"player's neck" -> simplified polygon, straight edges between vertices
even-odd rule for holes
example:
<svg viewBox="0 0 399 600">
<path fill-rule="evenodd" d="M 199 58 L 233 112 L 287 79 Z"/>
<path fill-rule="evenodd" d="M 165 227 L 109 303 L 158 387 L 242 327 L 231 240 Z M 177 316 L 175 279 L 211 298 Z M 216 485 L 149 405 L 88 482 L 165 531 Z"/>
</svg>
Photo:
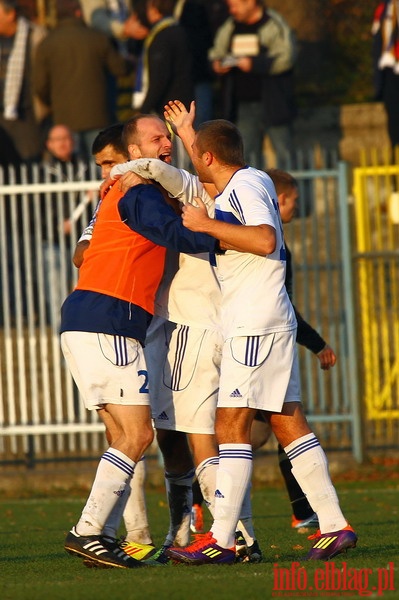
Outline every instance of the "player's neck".
<svg viewBox="0 0 399 600">
<path fill-rule="evenodd" d="M 243 167 L 237 166 L 224 166 L 219 169 L 217 173 L 214 177 L 214 183 L 219 193 L 223 192 L 223 191 L 235 173 Z"/>
</svg>

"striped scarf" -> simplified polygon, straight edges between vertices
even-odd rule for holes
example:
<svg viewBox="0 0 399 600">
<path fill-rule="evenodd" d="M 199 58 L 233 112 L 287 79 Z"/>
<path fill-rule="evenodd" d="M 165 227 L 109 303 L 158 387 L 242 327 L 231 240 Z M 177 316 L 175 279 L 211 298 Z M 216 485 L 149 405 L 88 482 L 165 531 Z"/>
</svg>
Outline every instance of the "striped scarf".
<svg viewBox="0 0 399 600">
<path fill-rule="evenodd" d="M 25 63 L 26 49 L 29 31 L 29 23 L 24 17 L 19 17 L 17 23 L 17 28 L 13 47 L 8 60 L 5 80 L 4 97 L 4 110 L 3 115 L 5 120 L 18 120 L 18 106 L 23 80 L 23 76 Z"/>
<path fill-rule="evenodd" d="M 372 27 L 372 35 L 381 37 L 381 53 L 378 62 L 378 69 L 391 68 L 399 75 L 399 0 L 385 0 L 378 5 L 374 15 Z"/>
</svg>

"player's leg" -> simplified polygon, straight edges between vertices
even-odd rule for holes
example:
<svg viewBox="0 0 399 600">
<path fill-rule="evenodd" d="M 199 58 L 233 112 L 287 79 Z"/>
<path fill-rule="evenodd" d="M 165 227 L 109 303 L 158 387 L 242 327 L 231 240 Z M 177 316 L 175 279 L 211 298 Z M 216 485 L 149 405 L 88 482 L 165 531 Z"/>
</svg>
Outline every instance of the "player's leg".
<svg viewBox="0 0 399 600">
<path fill-rule="evenodd" d="M 190 433 L 188 436 L 191 449 L 193 454 L 194 462 L 196 466 L 196 480 L 202 497 L 212 516 L 214 515 L 214 510 L 216 483 L 216 474 L 219 462 L 218 453 L 218 449 L 214 433 L 208 434 Z M 193 505 L 195 504 L 193 498 Z"/>
<path fill-rule="evenodd" d="M 154 553 L 154 547 L 150 532 L 145 499 L 145 457 L 143 456 L 136 464 L 133 477 L 111 512 L 103 529 L 102 535 L 109 539 L 117 540 L 120 526 L 123 517 L 126 530 L 126 534 L 123 540 L 119 542 L 119 546 L 128 554 L 137 560 L 141 560 L 148 557 Z M 107 441 L 111 447 L 112 441 L 118 437 L 118 430 L 112 419 L 108 418 L 106 422 L 106 433 Z"/>
<path fill-rule="evenodd" d="M 175 409 L 173 403 L 173 392 L 169 383 L 172 376 L 168 356 L 174 356 L 174 340 L 176 325 L 156 315 L 153 319 L 147 334 L 145 352 L 146 359 L 150 375 L 150 393 L 152 414 L 157 433 L 157 441 L 162 454 L 165 472 L 165 486 L 170 518 L 169 528 L 164 542 L 154 559 L 163 565 L 165 548 L 174 543 L 179 544 L 187 544 L 190 537 L 190 519 L 192 503 L 192 482 L 194 475 L 194 467 L 185 434 L 176 431 L 175 416 Z"/>
<path fill-rule="evenodd" d="M 251 426 L 256 411 L 265 404 L 281 409 L 290 376 L 292 361 L 284 336 L 266 336 L 232 338 L 224 343 L 215 431 L 219 446 L 219 465 L 216 484 L 215 517 L 211 528 L 210 537 L 187 548 L 181 553 L 177 548 L 169 552 L 172 559 L 191 564 L 202 564 L 206 562 L 232 562 L 235 558 L 235 533 L 246 492 L 249 499 L 252 466 Z M 289 342 L 292 346 L 295 342 L 291 334 Z M 273 352 L 276 358 L 271 360 Z M 278 377 L 274 377 L 277 370 Z"/>
<path fill-rule="evenodd" d="M 213 440 L 214 430 L 214 417 L 219 375 L 220 351 L 217 347 L 220 340 L 218 334 L 207 330 L 179 325 L 174 325 L 165 344 L 169 349 L 163 365 L 161 381 L 155 397 L 151 396 L 154 420 L 159 444 L 164 458 L 169 502 L 179 505 L 178 496 L 190 476 L 190 497 L 192 503 L 192 495 L 193 463 L 187 445 L 186 436 L 179 432 L 186 432 L 197 438 L 193 450 L 195 464 L 209 458 L 217 462 L 217 449 Z M 185 528 L 175 535 L 175 540 L 171 540 L 172 528 L 169 532 L 165 544 L 188 545 L 190 532 L 190 521 L 183 512 Z M 204 476 L 199 478 L 203 485 L 207 485 L 208 477 L 205 473 L 213 469 L 207 466 L 204 472 Z M 180 506 L 184 509 L 189 504 L 180 502 Z M 176 503 L 173 499 L 174 489 L 176 493 Z M 186 457 L 190 455 L 190 463 Z M 172 514 L 178 515 L 174 509 Z"/>
<path fill-rule="evenodd" d="M 142 560 L 151 557 L 155 552 L 155 547 L 151 536 L 146 504 L 145 492 L 146 464 L 145 455 L 137 463 L 135 468 L 134 475 L 130 484 L 130 493 L 126 501 L 122 512 L 126 531 L 124 538 L 120 543 L 120 547 L 128 554 L 138 560 Z"/>
<path fill-rule="evenodd" d="M 198 479 L 198 477 L 196 477 L 193 483 L 192 489 L 193 491 L 193 502 L 191 514 L 190 525 L 191 532 L 195 534 L 202 533 L 204 528 L 203 507 L 203 503 L 204 499 Z"/>
<path fill-rule="evenodd" d="M 65 544 L 67 551 L 89 559 L 96 563 L 112 566 L 136 566 L 137 561 L 130 558 L 116 546 L 106 546 L 102 533 L 108 518 L 120 498 L 129 487 L 136 463 L 153 439 L 153 431 L 150 418 L 149 396 L 140 374 L 146 377 L 146 366 L 140 344 L 135 340 L 107 335 L 78 332 L 67 332 L 61 335 L 62 348 L 68 365 L 84 399 L 86 408 L 90 410 L 97 410 L 108 431 L 112 431 L 112 444 L 101 457 L 89 497 L 78 522 L 68 535 Z M 125 364 L 121 367 L 114 348 L 123 344 Z"/>
<path fill-rule="evenodd" d="M 318 527 L 319 524 L 317 516 L 307 499 L 305 494 L 292 473 L 292 465 L 281 444 L 278 444 L 278 458 L 280 471 L 282 475 L 292 508 L 292 517 L 291 524 L 293 528 L 306 532 L 306 528 L 311 527 Z"/>
<path fill-rule="evenodd" d="M 278 458 L 280 471 L 282 475 L 292 508 L 292 527 L 298 528 L 309 527 L 318 527 L 318 520 L 303 491 L 298 484 L 292 473 L 292 466 L 288 458 L 281 445 L 278 443 Z M 253 422 L 251 432 L 251 443 L 254 452 L 264 445 L 268 440 L 272 432 L 270 424 L 265 418 L 262 412 L 258 411 Z"/>
<path fill-rule="evenodd" d="M 186 545 L 190 538 L 190 523 L 192 503 L 192 484 L 194 476 L 194 466 L 186 435 L 184 432 L 169 430 L 157 429 L 157 440 L 163 457 L 165 473 L 165 484 L 170 516 L 170 523 L 168 532 L 163 545 L 167 547 L 174 543 L 180 546 Z"/>
<path fill-rule="evenodd" d="M 355 547 L 357 538 L 355 534 L 342 513 L 337 495 L 329 474 L 327 458 L 317 438 L 310 428 L 299 400 L 300 394 L 298 361 L 295 355 L 290 383 L 281 413 L 270 413 L 270 423 L 278 441 L 284 449 L 292 465 L 293 475 L 304 492 L 310 504 L 318 516 L 322 541 L 318 539 L 307 557 L 327 560 L 349 547 Z"/>
</svg>

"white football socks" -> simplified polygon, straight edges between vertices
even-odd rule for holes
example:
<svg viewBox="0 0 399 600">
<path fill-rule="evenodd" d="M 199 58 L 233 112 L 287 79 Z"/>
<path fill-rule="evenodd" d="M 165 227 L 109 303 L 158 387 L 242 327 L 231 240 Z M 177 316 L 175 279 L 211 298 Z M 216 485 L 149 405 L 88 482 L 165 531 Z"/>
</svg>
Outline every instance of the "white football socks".
<svg viewBox="0 0 399 600">
<path fill-rule="evenodd" d="M 250 482 L 245 493 L 240 514 L 240 518 L 237 525 L 237 530 L 241 531 L 244 538 L 247 546 L 252 546 L 256 538 L 255 535 L 252 516 L 252 508 L 251 495 L 252 483 Z"/>
<path fill-rule="evenodd" d="M 211 529 L 213 536 L 217 541 L 218 545 L 225 548 L 231 548 L 235 546 L 235 532 L 240 515 L 244 496 L 251 480 L 252 470 L 252 448 L 250 444 L 221 444 L 219 447 L 219 467 L 217 472 L 215 498 L 215 517 Z"/>
<path fill-rule="evenodd" d="M 164 543 L 165 546 L 175 545 L 183 547 L 188 545 L 190 541 L 190 526 L 193 494 L 192 491 L 192 486 L 195 470 L 191 468 L 188 472 L 178 475 L 174 475 L 165 472 L 165 484 L 170 516 L 170 523 L 169 530 Z"/>
<path fill-rule="evenodd" d="M 101 534 L 106 522 L 118 500 L 124 493 L 132 477 L 134 471 L 135 463 L 123 453 L 113 448 L 109 448 L 103 455 L 100 460 L 90 494 L 76 527 L 77 533 L 82 536 L 97 535 Z"/>
<path fill-rule="evenodd" d="M 135 542 L 142 544 L 151 544 L 153 543 L 150 531 L 146 506 L 145 493 L 146 464 L 144 455 L 141 460 L 136 465 L 133 478 L 130 485 L 131 489 L 130 495 L 128 499 L 123 513 L 123 517 L 126 529 L 126 541 Z"/>
<path fill-rule="evenodd" d="M 337 495 L 329 474 L 327 458 L 315 435 L 310 433 L 296 440 L 284 448 L 287 455 L 292 465 L 292 472 L 298 483 L 304 492 L 311 506 L 318 516 L 321 533 L 334 532 L 342 529 L 348 524 L 340 508 Z"/>
<path fill-rule="evenodd" d="M 212 516 L 214 516 L 215 495 L 216 485 L 216 478 L 219 462 L 219 456 L 215 456 L 204 460 L 197 466 L 195 473 L 205 502 Z"/>
</svg>

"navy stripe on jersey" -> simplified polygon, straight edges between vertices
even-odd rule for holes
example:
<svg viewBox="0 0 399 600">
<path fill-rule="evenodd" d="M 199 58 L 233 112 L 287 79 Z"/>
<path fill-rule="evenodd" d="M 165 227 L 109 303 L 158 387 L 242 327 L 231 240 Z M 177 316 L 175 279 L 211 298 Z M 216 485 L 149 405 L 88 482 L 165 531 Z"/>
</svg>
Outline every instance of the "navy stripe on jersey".
<svg viewBox="0 0 399 600">
<path fill-rule="evenodd" d="M 108 461 L 116 467 L 118 468 L 130 477 L 134 476 L 133 475 L 134 469 L 134 464 L 133 466 L 127 463 L 117 456 L 110 451 L 106 451 L 101 458 Z"/>
<path fill-rule="evenodd" d="M 292 460 L 296 458 L 302 454 L 320 445 L 318 440 L 316 436 L 315 436 L 303 442 L 294 448 L 286 452 L 289 459 Z"/>
<path fill-rule="evenodd" d="M 175 390 L 179 389 L 179 384 L 181 379 L 182 367 L 184 357 L 187 344 L 189 328 L 188 326 L 179 326 L 177 338 L 175 359 L 173 365 L 171 376 L 171 389 Z"/>
<path fill-rule="evenodd" d="M 247 338 L 245 358 L 245 365 L 250 367 L 258 365 L 258 357 L 260 336 L 248 336 Z"/>
<path fill-rule="evenodd" d="M 233 189 L 229 197 L 229 202 L 235 212 L 238 213 L 239 217 L 240 217 L 239 222 L 243 224 L 245 224 L 246 223 L 243 211 L 239 200 L 237 195 L 236 190 Z"/>
<path fill-rule="evenodd" d="M 229 211 L 223 211 L 219 209 L 221 208 L 216 207 L 215 210 L 215 219 L 225 222 L 240 225 L 242 225 L 241 221 L 232 213 Z"/>
</svg>

